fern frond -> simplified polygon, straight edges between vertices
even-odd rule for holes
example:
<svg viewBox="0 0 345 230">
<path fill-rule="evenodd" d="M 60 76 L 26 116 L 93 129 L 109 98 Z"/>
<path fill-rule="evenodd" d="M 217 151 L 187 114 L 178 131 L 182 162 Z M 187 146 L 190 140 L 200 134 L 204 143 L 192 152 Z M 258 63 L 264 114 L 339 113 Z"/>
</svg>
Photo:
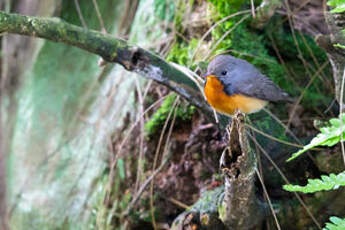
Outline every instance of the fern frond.
<svg viewBox="0 0 345 230">
<path fill-rule="evenodd" d="M 333 118 L 329 120 L 330 126 L 321 128 L 320 130 L 321 132 L 315 137 L 314 137 L 310 143 L 304 146 L 304 148 L 293 154 L 292 155 L 287 161 L 290 161 L 296 158 L 305 152 L 315 147 L 320 146 L 328 146 L 330 147 L 338 143 L 341 139 L 341 135 L 343 135 L 343 139 L 345 139 L 344 133 L 345 129 L 345 114 L 341 114 L 342 122 L 341 121 L 341 120 L 337 118 Z"/>
<path fill-rule="evenodd" d="M 333 216 L 329 218 L 331 219 L 329 220 L 333 223 L 326 223 L 326 226 L 322 229 L 325 230 L 344 230 L 345 228 L 345 219 L 342 219 L 338 217 Z"/>
<path fill-rule="evenodd" d="M 337 175 L 331 173 L 328 177 L 327 175 L 323 175 L 322 174 L 321 179 L 309 179 L 307 184 L 306 186 L 294 185 L 284 185 L 282 189 L 292 192 L 314 193 L 313 192 L 328 190 L 337 189 L 341 186 L 345 186 L 345 170 Z"/>
</svg>

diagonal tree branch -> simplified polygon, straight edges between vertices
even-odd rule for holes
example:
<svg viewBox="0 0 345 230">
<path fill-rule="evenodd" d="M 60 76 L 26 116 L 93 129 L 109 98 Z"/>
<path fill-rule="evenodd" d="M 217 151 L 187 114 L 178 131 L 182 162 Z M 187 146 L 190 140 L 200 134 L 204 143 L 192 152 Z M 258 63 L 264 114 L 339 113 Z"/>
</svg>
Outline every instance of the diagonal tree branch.
<svg viewBox="0 0 345 230">
<path fill-rule="evenodd" d="M 99 32 L 82 28 L 68 23 L 58 18 L 47 18 L 27 16 L 7 13 L 0 11 L 0 33 L 11 33 L 32 36 L 47 39 L 56 42 L 64 43 L 75 46 L 100 56 L 107 62 L 114 62 L 122 65 L 126 70 L 135 72 L 147 78 L 152 79 L 159 83 L 164 85 L 182 96 L 188 101 L 200 109 L 210 118 L 214 121 L 212 110 L 205 101 L 198 86 L 189 76 L 179 69 L 168 63 L 158 56 L 146 50 L 136 46 L 130 45 L 124 40 L 103 34 Z"/>
</svg>

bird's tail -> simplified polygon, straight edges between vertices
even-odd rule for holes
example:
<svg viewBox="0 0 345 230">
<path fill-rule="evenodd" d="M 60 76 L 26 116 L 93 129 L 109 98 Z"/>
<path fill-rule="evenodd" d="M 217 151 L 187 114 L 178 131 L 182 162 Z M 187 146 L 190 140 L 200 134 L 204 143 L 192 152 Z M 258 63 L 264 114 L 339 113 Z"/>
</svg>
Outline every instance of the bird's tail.
<svg viewBox="0 0 345 230">
<path fill-rule="evenodd" d="M 298 100 L 297 99 L 289 95 L 288 93 L 284 92 L 282 94 L 282 99 L 280 100 L 285 101 L 292 103 L 294 103 Z"/>
</svg>

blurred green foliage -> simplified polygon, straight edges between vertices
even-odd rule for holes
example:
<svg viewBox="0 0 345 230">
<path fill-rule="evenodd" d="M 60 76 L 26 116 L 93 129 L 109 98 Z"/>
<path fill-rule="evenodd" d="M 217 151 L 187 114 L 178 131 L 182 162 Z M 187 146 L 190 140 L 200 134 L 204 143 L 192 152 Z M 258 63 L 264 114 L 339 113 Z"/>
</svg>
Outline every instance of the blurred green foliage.
<svg viewBox="0 0 345 230">
<path fill-rule="evenodd" d="M 344 127 L 345 115 L 341 113 L 339 118 L 333 118 L 329 120 L 329 124 L 321 128 L 320 129 L 320 133 L 310 141 L 310 143 L 304 146 L 304 148 L 293 154 L 287 161 L 291 161 L 307 151 L 319 146 L 326 146 L 330 147 L 341 142 L 344 137 Z M 328 175 L 321 175 L 321 179 L 308 179 L 307 184 L 304 186 L 288 184 L 283 186 L 283 189 L 291 192 L 314 193 L 318 192 L 323 191 L 335 190 L 342 186 L 345 186 L 345 170 L 337 174 L 331 173 Z M 332 229 L 337 230 L 344 229 L 345 220 L 337 217 L 331 217 L 330 219 L 332 223 L 326 223 L 324 230 L 330 230 Z"/>
<path fill-rule="evenodd" d="M 302 154 L 318 146 L 326 146 L 330 147 L 333 146 L 338 143 L 343 139 L 345 139 L 345 114 L 341 113 L 339 117 L 340 118 L 333 118 L 329 120 L 329 125 L 320 128 L 320 133 L 310 141 L 310 143 L 304 146 L 304 148 L 293 154 L 292 155 L 287 161 L 290 161 L 298 157 Z"/>
<path fill-rule="evenodd" d="M 155 0 L 154 3 L 153 8 L 154 6 L 154 12 L 155 14 L 160 20 L 165 21 L 167 21 L 166 20 L 170 22 L 173 21 L 173 20 L 175 16 L 175 2 L 172 0 Z"/>
<path fill-rule="evenodd" d="M 231 49 L 235 51 L 234 55 L 240 58 L 245 59 L 250 62 L 258 68 L 259 68 L 262 73 L 268 76 L 279 85 L 284 89 L 291 86 L 291 82 L 286 81 L 284 68 L 282 66 L 274 56 L 272 55 L 270 50 L 267 46 L 267 37 L 263 34 L 258 33 L 252 30 L 248 26 L 250 20 L 248 19 L 242 24 L 237 27 L 231 35 L 230 38 L 232 40 L 232 44 Z"/>
<path fill-rule="evenodd" d="M 336 175 L 332 173 L 328 175 L 321 175 L 321 179 L 308 179 L 308 183 L 304 186 L 287 184 L 289 185 L 283 185 L 283 189 L 292 192 L 293 192 L 314 193 L 320 191 L 325 191 L 338 189 L 341 186 L 345 186 L 345 171 L 344 171 Z"/>
<path fill-rule="evenodd" d="M 183 41 L 179 43 L 175 43 L 174 45 L 169 52 L 169 53 L 166 59 L 168 61 L 177 63 L 181 65 L 188 66 L 192 69 L 196 68 L 196 64 L 192 62 L 192 57 L 196 48 L 198 44 L 198 40 L 194 38 L 188 43 L 187 43 Z"/>
<path fill-rule="evenodd" d="M 340 44 L 336 44 L 333 46 L 338 47 L 344 49 L 345 49 L 345 46 Z"/>
<path fill-rule="evenodd" d="M 148 136 L 150 136 L 154 134 L 161 128 L 162 128 L 171 110 L 174 103 L 177 98 L 177 96 L 175 93 L 171 93 L 162 103 L 159 109 L 154 113 L 150 119 L 145 125 L 145 130 Z M 182 121 L 186 121 L 191 119 L 195 111 L 195 106 L 187 105 L 180 105 L 175 107 L 176 113 L 176 119 L 178 119 Z"/>
<path fill-rule="evenodd" d="M 335 8 L 330 11 L 333 13 L 341 13 L 345 11 L 345 0 L 329 0 L 326 4 Z"/>
<path fill-rule="evenodd" d="M 219 18 L 223 18 L 227 16 L 240 10 L 244 3 L 249 3 L 248 1 L 244 0 L 206 0 L 211 3 L 213 3 L 212 4 L 217 11 L 218 13 L 217 17 L 218 16 Z"/>
<path fill-rule="evenodd" d="M 333 217 L 330 217 L 330 222 L 332 223 L 326 223 L 326 226 L 322 229 L 325 230 L 341 230 L 345 229 L 345 218 L 340 218 L 335 216 L 331 216 Z"/>
<path fill-rule="evenodd" d="M 314 42 L 313 38 L 308 35 L 304 34 L 303 35 L 296 30 L 294 31 L 296 38 L 296 43 L 293 36 L 293 35 L 289 26 L 282 24 L 283 17 L 275 16 L 270 22 L 267 26 L 265 30 L 265 36 L 271 34 L 276 44 L 279 51 L 286 59 L 291 60 L 298 60 L 299 54 L 298 48 L 295 46 L 298 46 L 301 52 L 306 60 L 312 62 L 314 58 L 310 55 L 313 54 L 318 61 L 324 61 L 328 59 L 324 51 Z M 269 47 L 271 42 L 269 38 L 266 43 Z"/>
</svg>

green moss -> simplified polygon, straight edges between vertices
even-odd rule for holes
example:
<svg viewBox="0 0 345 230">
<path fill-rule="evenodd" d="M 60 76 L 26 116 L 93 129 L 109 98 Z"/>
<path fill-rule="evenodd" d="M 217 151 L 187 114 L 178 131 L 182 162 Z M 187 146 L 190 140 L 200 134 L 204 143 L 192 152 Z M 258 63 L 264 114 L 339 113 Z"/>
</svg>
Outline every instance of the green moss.
<svg viewBox="0 0 345 230">
<path fill-rule="evenodd" d="M 151 118 L 145 125 L 145 130 L 146 132 L 149 136 L 157 132 L 159 128 L 161 128 L 164 124 L 168 116 L 177 97 L 175 93 L 172 93 L 165 99 L 159 109 L 153 114 Z M 175 109 L 177 109 L 176 114 L 176 119 L 183 120 L 181 121 L 186 121 L 191 119 L 194 113 L 196 108 L 194 106 L 188 105 L 184 104 L 186 105 L 181 105 L 176 107 Z"/>
<path fill-rule="evenodd" d="M 291 84 L 291 80 L 289 79 L 289 84 L 285 85 L 281 85 L 283 88 L 294 95 L 299 95 L 304 90 L 306 85 L 312 76 L 319 67 L 315 62 L 314 59 L 321 65 L 328 60 L 325 53 L 314 41 L 310 36 L 302 34 L 295 30 L 295 40 L 288 25 L 281 25 L 281 17 L 275 16 L 270 22 L 265 30 L 265 36 L 271 36 L 273 39 L 276 46 L 285 62 L 286 66 L 294 72 L 293 77 L 296 84 Z M 302 102 L 304 107 L 312 110 L 323 105 L 326 106 L 322 109 L 325 109 L 332 99 L 332 92 L 326 91 L 324 82 L 318 77 L 317 77 L 305 93 Z M 271 50 L 273 50 L 272 43 L 269 38 L 266 43 L 266 47 Z M 331 69 L 328 67 L 324 69 L 325 76 L 331 75 Z M 307 70 L 301 59 L 298 48 L 302 54 L 303 58 L 307 64 Z"/>
<path fill-rule="evenodd" d="M 245 22 L 237 27 L 231 35 L 232 44 L 231 48 L 237 52 L 233 54 L 240 58 L 245 59 L 254 65 L 259 68 L 262 73 L 268 76 L 276 83 L 289 92 L 293 92 L 293 84 L 284 77 L 286 74 L 285 70 L 275 57 L 270 55 L 270 51 L 266 45 L 268 38 L 263 34 L 258 34 L 257 32 L 250 29 L 248 23 L 249 25 L 250 20 L 246 20 Z"/>
<path fill-rule="evenodd" d="M 285 129 L 284 127 L 280 125 L 277 121 L 270 116 L 269 117 L 265 111 L 261 111 L 259 112 L 254 114 L 250 114 L 250 121 L 253 121 L 249 123 L 257 129 L 262 131 L 264 133 L 275 137 L 281 140 L 290 142 L 294 142 L 294 140 L 286 134 Z M 259 133 L 255 133 L 255 136 L 259 142 L 262 146 L 266 146 L 270 145 L 270 148 L 279 148 L 284 147 L 282 148 L 287 149 L 291 148 L 290 152 L 296 150 L 296 148 L 291 146 L 287 146 L 283 144 L 276 142 L 272 143 L 272 141 L 270 138 L 263 136 Z M 277 106 L 276 104 L 275 107 Z"/>
<path fill-rule="evenodd" d="M 241 6 L 248 1 L 244 0 L 208 0 L 208 2 L 212 3 L 212 4 L 219 14 L 219 17 L 222 18 L 236 12 L 240 10 Z"/>
<path fill-rule="evenodd" d="M 294 40 L 290 27 L 286 25 L 282 25 L 281 22 L 282 18 L 276 15 L 270 22 L 267 26 L 265 30 L 265 36 L 271 34 L 274 40 L 279 51 L 284 57 L 286 59 L 290 59 L 295 60 L 300 55 L 297 48 L 297 44 L 306 60 L 312 62 L 313 60 L 309 50 L 310 49 L 315 57 L 321 62 L 326 61 L 327 59 L 325 52 L 318 46 L 310 36 L 306 35 L 302 35 L 296 30 L 294 31 L 296 38 L 296 43 Z M 268 40 L 267 46 L 271 47 L 271 42 L 272 41 Z"/>
<path fill-rule="evenodd" d="M 172 62 L 178 63 L 178 64 L 186 66 L 190 66 L 191 68 L 195 67 L 195 65 L 192 61 L 192 57 L 196 48 L 198 43 L 198 39 L 193 39 L 187 44 L 186 42 L 176 43 L 175 44 L 171 49 L 166 59 L 167 61 Z"/>
<path fill-rule="evenodd" d="M 229 0 L 231 1 L 223 0 L 208 0 L 211 4 L 210 14 L 214 17 L 211 18 L 215 21 L 221 20 L 223 18 L 237 12 L 238 11 L 248 2 L 243 0 Z M 212 31 L 212 36 L 213 40 L 218 41 L 227 31 L 231 29 L 241 16 L 238 16 L 226 21 L 225 22 L 221 24 Z M 221 52 L 230 49 L 232 45 L 232 40 L 230 36 L 230 35 L 222 41 L 218 46 L 217 48 L 217 52 Z"/>
<path fill-rule="evenodd" d="M 201 196 L 197 202 L 191 207 L 191 211 L 197 211 L 201 213 L 214 213 L 218 211 L 218 207 L 220 203 L 223 199 L 224 195 L 224 186 L 220 186 L 210 191 L 205 191 Z"/>
</svg>

